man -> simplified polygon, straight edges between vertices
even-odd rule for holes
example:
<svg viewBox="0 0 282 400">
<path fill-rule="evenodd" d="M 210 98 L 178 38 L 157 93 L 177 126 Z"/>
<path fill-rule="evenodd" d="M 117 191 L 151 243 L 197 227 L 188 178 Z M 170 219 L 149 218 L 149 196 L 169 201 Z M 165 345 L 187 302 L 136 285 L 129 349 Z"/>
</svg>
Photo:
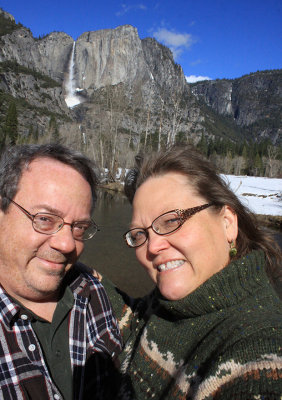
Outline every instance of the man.
<svg viewBox="0 0 282 400">
<path fill-rule="evenodd" d="M 113 367 L 112 357 L 120 350 L 120 334 L 107 295 L 98 280 L 85 272 L 79 271 L 74 265 L 84 248 L 84 241 L 93 237 L 97 230 L 97 226 L 91 219 L 91 212 L 94 206 L 97 179 L 90 161 L 81 155 L 60 145 L 26 145 L 11 147 L 2 154 L 0 165 L 0 344 L 0 399 L 32 399 L 36 400 L 55 399 L 108 399 L 110 387 L 107 382 Z"/>
</svg>

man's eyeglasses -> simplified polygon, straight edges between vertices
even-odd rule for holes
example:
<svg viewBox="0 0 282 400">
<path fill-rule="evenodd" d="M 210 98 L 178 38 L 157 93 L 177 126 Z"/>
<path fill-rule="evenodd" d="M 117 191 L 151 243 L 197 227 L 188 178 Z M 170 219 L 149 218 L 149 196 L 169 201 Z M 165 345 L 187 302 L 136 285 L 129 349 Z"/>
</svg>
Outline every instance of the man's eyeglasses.
<svg viewBox="0 0 282 400">
<path fill-rule="evenodd" d="M 213 205 L 213 203 L 209 203 L 203 205 L 183 210 L 184 209 L 177 209 L 169 211 L 161 215 L 155 219 L 149 227 L 145 228 L 133 228 L 128 231 L 123 235 L 126 242 L 128 246 L 134 248 L 138 247 L 142 245 L 147 241 L 148 237 L 148 229 L 152 228 L 155 233 L 159 235 L 166 235 L 174 232 L 181 228 L 185 221 L 195 214 Z"/>
<path fill-rule="evenodd" d="M 30 213 L 17 203 L 11 199 L 9 199 L 12 203 L 18 207 L 32 222 L 33 229 L 37 232 L 48 235 L 51 235 L 56 233 L 63 228 L 64 225 L 69 225 L 72 231 L 73 237 L 76 240 L 84 241 L 90 239 L 95 235 L 98 230 L 97 226 L 93 220 L 83 221 L 78 221 L 71 223 L 65 222 L 63 218 L 57 215 L 50 213 L 42 213 L 42 212 L 34 214 L 34 215 Z"/>
</svg>

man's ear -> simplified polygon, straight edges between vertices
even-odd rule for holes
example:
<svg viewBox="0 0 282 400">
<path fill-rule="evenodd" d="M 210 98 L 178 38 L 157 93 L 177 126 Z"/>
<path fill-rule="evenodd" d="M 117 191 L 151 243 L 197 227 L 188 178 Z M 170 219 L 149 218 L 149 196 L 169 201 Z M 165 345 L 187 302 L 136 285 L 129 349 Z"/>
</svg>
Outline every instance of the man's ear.
<svg viewBox="0 0 282 400">
<path fill-rule="evenodd" d="M 224 213 L 223 215 L 226 232 L 227 239 L 229 243 L 236 240 L 238 233 L 238 220 L 237 215 L 234 211 L 230 206 L 226 205 L 224 208 Z"/>
<path fill-rule="evenodd" d="M 0 217 L 3 213 L 2 208 L 2 198 L 0 195 Z"/>
</svg>

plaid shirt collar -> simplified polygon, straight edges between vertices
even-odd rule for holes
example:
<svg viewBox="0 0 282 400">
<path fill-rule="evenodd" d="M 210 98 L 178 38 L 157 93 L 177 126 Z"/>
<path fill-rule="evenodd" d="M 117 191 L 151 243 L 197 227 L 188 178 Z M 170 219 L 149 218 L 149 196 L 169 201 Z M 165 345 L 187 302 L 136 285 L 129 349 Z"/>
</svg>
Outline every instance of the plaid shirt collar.
<svg viewBox="0 0 282 400">
<path fill-rule="evenodd" d="M 13 325 L 14 319 L 20 311 L 21 307 L 16 303 L 12 301 L 11 297 L 7 294 L 1 285 L 0 286 L 0 308 L 2 311 L 0 314 L 0 321 L 3 322 L 9 329 Z"/>
<path fill-rule="evenodd" d="M 25 314 L 28 314 L 28 310 L 22 307 L 15 301 L 13 299 L 4 289 L 0 283 L 0 308 L 2 312 L 0 314 L 0 321 L 4 323 L 7 327 L 12 328 L 15 318 L 17 318 L 19 312 L 24 311 Z M 82 278 L 83 279 L 74 279 L 74 274 L 70 272 L 68 277 L 66 279 L 64 283 L 69 285 L 74 295 L 78 295 L 88 299 L 90 295 L 90 289 L 86 279 Z M 32 314 L 30 314 L 29 317 L 32 317 Z"/>
<path fill-rule="evenodd" d="M 73 373 L 74 391 L 74 399 L 82 399 L 85 387 L 84 379 L 87 362 L 91 356 L 100 353 L 110 357 L 118 354 L 121 349 L 121 340 L 117 322 L 112 313 L 111 305 L 103 287 L 97 279 L 86 273 L 78 273 L 74 275 L 68 273 L 65 282 L 73 292 L 75 301 L 69 317 L 69 334 L 70 356 Z M 9 349 L 1 355 L 2 370 L 1 367 L 0 391 L 5 390 L 5 399 L 10 400 L 16 398 L 24 400 L 28 399 L 21 393 L 26 384 L 34 397 L 42 399 L 61 398 L 46 366 L 40 345 L 32 329 L 31 322 L 32 314 L 29 318 L 28 312 L 11 298 L 0 285 L 0 323 L 6 332 L 1 340 L 3 347 Z M 108 366 L 95 362 L 95 373 L 88 382 L 89 390 L 92 394 L 94 389 L 97 399 L 105 399 L 104 390 L 111 390 L 111 385 L 105 382 L 109 379 Z M 12 370 L 6 367 L 11 361 L 13 365 Z M 23 362 L 27 365 L 23 372 L 22 368 Z M 87 376 L 91 377 L 88 370 Z"/>
</svg>

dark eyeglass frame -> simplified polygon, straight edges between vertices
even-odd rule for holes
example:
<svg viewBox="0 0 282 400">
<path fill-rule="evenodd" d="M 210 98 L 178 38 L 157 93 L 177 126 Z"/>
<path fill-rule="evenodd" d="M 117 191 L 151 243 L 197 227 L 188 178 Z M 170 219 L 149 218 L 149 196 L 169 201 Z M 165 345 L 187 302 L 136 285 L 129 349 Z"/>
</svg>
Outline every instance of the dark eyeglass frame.
<svg viewBox="0 0 282 400">
<path fill-rule="evenodd" d="M 215 203 L 211 202 L 212 203 L 207 203 L 200 206 L 192 207 L 194 208 L 182 209 L 177 209 L 171 210 L 160 215 L 156 218 L 153 221 L 151 225 L 146 228 L 142 228 L 136 227 L 129 230 L 123 235 L 125 241 L 127 245 L 131 248 L 136 248 L 141 246 L 147 242 L 149 236 L 148 231 L 150 228 L 154 231 L 153 232 L 161 236 L 169 235 L 170 234 L 179 230 L 188 219 L 197 213 L 213 205 L 215 205 Z M 154 228 L 154 224 L 156 220 L 163 216 L 172 213 L 176 213 L 180 219 L 179 224 L 179 226 L 172 230 L 168 232 L 164 233 L 160 233 Z M 137 229 L 139 229 L 145 233 L 145 241 L 140 244 L 136 246 L 133 246 L 129 244 L 127 238 L 125 237 L 129 234 L 127 233 Z"/>
<path fill-rule="evenodd" d="M 96 227 L 96 231 L 94 231 L 92 235 L 86 238 L 81 238 L 78 239 L 74 237 L 75 240 L 81 241 L 85 241 L 90 239 L 96 234 L 99 229 L 96 223 L 91 219 L 88 221 L 76 221 L 72 223 L 66 223 L 62 217 L 52 213 L 43 212 L 35 213 L 37 214 L 32 214 L 29 212 L 24 208 L 13 200 L 7 197 L 7 199 L 20 209 L 32 222 L 32 226 L 35 231 L 42 234 L 48 235 L 52 235 L 60 231 L 64 226 L 64 225 L 68 225 L 71 227 L 71 231 L 73 232 L 73 228 L 79 224 L 82 223 L 88 222 L 90 223 L 89 227 L 91 226 L 95 229 Z M 49 233 L 44 232 L 37 229 L 36 228 L 34 221 L 35 217 L 39 215 L 47 215 L 59 218 L 62 222 L 59 226 L 58 229 L 53 232 Z"/>
</svg>

